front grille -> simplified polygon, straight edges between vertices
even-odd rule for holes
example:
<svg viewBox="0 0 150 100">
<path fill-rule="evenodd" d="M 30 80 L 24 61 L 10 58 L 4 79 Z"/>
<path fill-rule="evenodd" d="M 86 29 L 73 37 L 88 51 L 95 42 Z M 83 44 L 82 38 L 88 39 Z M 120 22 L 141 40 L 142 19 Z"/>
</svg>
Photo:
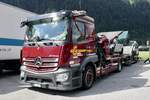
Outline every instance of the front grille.
<svg viewBox="0 0 150 100">
<path fill-rule="evenodd" d="M 58 58 L 38 58 L 38 63 L 37 60 L 36 62 L 37 58 L 23 58 L 23 65 L 27 66 L 28 69 L 31 70 L 43 72 L 44 71 L 51 71 L 57 68 L 58 66 Z"/>
</svg>

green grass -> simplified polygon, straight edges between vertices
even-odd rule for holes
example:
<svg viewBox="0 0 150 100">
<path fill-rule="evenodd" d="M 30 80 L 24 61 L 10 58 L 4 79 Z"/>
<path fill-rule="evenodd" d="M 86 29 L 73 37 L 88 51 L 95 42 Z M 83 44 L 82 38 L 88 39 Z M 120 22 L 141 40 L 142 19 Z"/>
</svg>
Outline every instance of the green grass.
<svg viewBox="0 0 150 100">
<path fill-rule="evenodd" d="M 139 55 L 140 60 L 147 60 L 145 59 L 149 58 L 149 51 L 141 51 L 140 50 Z"/>
</svg>

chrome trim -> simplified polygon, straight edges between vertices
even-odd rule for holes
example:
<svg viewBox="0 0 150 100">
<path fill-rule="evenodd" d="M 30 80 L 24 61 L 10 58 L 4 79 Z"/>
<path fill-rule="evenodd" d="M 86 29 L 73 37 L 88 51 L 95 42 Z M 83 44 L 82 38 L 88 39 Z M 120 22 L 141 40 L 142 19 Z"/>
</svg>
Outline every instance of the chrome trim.
<svg viewBox="0 0 150 100">
<path fill-rule="evenodd" d="M 59 60 L 59 58 L 55 57 L 50 57 L 48 58 L 41 58 L 42 62 L 58 62 Z M 23 58 L 23 61 L 26 62 L 34 62 L 36 58 Z M 29 61 L 29 59 L 30 59 L 30 60 Z"/>
<path fill-rule="evenodd" d="M 26 62 L 34 62 L 34 60 L 29 60 L 28 61 L 27 59 L 22 61 Z"/>
<path fill-rule="evenodd" d="M 59 58 L 50 58 L 46 59 L 42 58 L 42 62 L 58 62 L 59 60 Z"/>
<path fill-rule="evenodd" d="M 50 68 L 57 67 L 58 65 L 58 63 L 54 63 L 56 64 L 54 65 L 47 66 L 49 65 L 45 66 L 42 65 L 40 66 L 35 65 L 35 64 L 33 65 L 29 64 L 31 65 L 27 64 L 24 64 L 24 66 L 28 66 L 32 67 L 41 68 L 49 67 Z"/>
</svg>

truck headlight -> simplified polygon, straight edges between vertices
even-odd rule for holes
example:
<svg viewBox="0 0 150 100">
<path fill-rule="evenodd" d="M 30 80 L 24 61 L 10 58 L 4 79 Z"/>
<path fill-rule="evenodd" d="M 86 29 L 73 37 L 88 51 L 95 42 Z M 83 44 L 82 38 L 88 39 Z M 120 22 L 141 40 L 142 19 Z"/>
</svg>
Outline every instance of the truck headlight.
<svg viewBox="0 0 150 100">
<path fill-rule="evenodd" d="M 67 81 L 69 78 L 69 72 L 65 73 L 57 74 L 56 77 L 56 81 L 61 82 Z"/>
</svg>

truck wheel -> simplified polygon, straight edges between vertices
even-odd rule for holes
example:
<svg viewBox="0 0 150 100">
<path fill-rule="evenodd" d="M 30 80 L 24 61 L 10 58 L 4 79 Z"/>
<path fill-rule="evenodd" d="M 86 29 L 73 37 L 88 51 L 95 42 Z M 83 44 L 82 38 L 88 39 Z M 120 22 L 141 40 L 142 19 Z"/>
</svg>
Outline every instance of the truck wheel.
<svg viewBox="0 0 150 100">
<path fill-rule="evenodd" d="M 121 72 L 122 70 L 122 63 L 123 62 L 119 61 L 117 67 L 117 72 Z"/>
<path fill-rule="evenodd" d="M 82 83 L 82 87 L 83 89 L 87 89 L 91 88 L 94 82 L 94 71 L 92 67 L 91 66 L 87 66 L 84 72 L 83 73 Z"/>
</svg>

